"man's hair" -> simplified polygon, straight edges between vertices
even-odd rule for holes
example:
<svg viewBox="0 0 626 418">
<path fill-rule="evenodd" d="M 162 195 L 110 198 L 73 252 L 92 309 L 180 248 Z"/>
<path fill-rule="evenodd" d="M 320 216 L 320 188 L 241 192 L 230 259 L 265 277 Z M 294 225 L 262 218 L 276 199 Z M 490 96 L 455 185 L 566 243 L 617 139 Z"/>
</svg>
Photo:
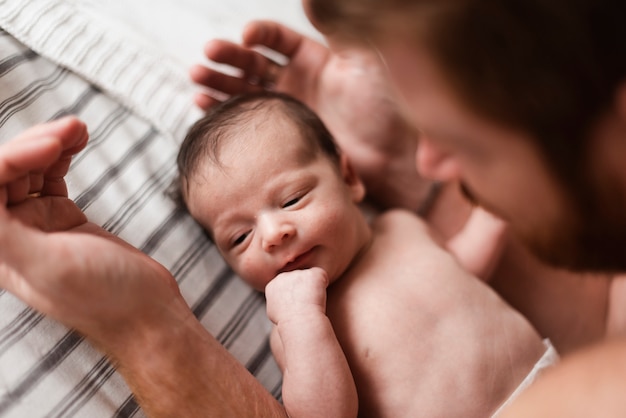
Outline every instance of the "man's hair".
<svg viewBox="0 0 626 418">
<path fill-rule="evenodd" d="M 427 50 L 461 102 L 479 116 L 531 135 L 550 161 L 553 170 L 562 180 L 579 181 L 583 176 L 578 165 L 585 154 L 591 132 L 600 117 L 612 106 L 618 86 L 626 79 L 626 3 L 621 0 L 310 0 L 309 8 L 314 20 L 327 34 L 371 41 L 389 38 L 398 34 Z"/>
<path fill-rule="evenodd" d="M 236 137 L 247 124 L 259 118 L 259 112 L 273 112 L 278 111 L 297 127 L 305 146 L 305 151 L 311 158 L 321 153 L 339 166 L 339 150 L 331 134 L 318 116 L 302 102 L 290 96 L 281 93 L 264 91 L 257 93 L 251 93 L 234 96 L 223 102 L 210 108 L 208 112 L 191 127 L 181 145 L 177 159 L 178 173 L 179 171 L 178 187 L 182 187 L 196 171 L 202 162 L 209 161 L 218 166 L 220 165 L 219 154 L 221 147 L 230 140 Z M 186 194 L 186 190 L 178 190 L 177 200 L 182 200 Z"/>
</svg>

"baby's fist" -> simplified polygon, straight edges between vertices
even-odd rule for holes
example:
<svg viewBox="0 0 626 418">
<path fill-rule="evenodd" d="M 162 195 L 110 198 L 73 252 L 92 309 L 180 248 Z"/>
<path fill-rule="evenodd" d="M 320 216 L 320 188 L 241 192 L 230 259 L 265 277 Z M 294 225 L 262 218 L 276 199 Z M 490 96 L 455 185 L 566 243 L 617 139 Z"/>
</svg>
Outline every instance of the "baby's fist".
<svg viewBox="0 0 626 418">
<path fill-rule="evenodd" d="M 279 274 L 266 286 L 265 291 L 267 302 L 267 313 L 270 320 L 276 324 L 280 321 L 294 318 L 294 316 L 305 316 L 313 312 L 318 313 L 325 314 L 326 306 L 326 289 L 329 283 L 328 275 L 324 270 L 318 267 L 314 267 L 306 270 L 296 270 Z"/>
</svg>

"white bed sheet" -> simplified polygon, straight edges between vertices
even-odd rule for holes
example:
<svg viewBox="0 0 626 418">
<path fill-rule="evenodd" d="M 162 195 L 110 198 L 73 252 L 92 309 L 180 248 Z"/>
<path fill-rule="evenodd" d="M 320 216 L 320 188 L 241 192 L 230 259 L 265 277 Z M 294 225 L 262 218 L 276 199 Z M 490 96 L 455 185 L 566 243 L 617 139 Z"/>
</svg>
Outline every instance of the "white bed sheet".
<svg viewBox="0 0 626 418">
<path fill-rule="evenodd" d="M 206 41 L 213 38 L 222 38 L 239 42 L 241 32 L 246 23 L 254 19 L 269 19 L 281 22 L 303 33 L 319 40 L 323 39 L 306 18 L 300 0 L 105 0 L 68 0 L 87 12 L 110 21 L 106 23 L 116 27 L 147 47 L 169 56 L 185 68 L 194 63 L 203 61 L 202 48 Z"/>
</svg>

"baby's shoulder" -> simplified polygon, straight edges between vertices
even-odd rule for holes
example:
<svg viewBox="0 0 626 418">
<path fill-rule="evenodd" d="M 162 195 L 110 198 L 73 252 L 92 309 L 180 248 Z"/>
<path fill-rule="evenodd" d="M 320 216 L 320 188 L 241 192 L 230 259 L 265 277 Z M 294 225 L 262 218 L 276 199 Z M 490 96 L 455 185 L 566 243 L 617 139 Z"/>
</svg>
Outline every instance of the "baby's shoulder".
<svg viewBox="0 0 626 418">
<path fill-rule="evenodd" d="M 395 246 L 411 244 L 411 248 L 416 245 L 430 245 L 435 243 L 429 225 L 422 219 L 414 213 L 408 210 L 402 209 L 392 209 L 384 212 L 377 216 L 371 223 L 372 231 L 376 240 L 389 245 L 393 244 Z"/>
<path fill-rule="evenodd" d="M 406 231 L 407 229 L 412 233 L 416 233 L 420 231 L 426 232 L 430 229 L 427 223 L 413 212 L 403 209 L 397 208 L 384 211 L 373 219 L 372 224 L 372 228 L 382 231 L 387 231 L 400 229 Z"/>
</svg>

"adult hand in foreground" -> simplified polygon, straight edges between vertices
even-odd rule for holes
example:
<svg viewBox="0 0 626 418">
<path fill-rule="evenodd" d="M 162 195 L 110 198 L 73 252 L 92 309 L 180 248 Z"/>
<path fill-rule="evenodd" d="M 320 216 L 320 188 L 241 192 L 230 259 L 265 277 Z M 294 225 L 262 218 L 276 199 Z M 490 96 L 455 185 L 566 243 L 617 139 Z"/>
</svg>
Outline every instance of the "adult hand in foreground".
<svg viewBox="0 0 626 418">
<path fill-rule="evenodd" d="M 63 119 L 31 128 L 15 139 L 0 146 L 0 198 L 3 204 L 0 208 L 0 245 L 3 249 L 0 259 L 1 267 L 0 285 L 18 296 L 28 304 L 72 327 L 89 334 L 97 343 L 106 338 L 108 333 L 123 333 L 130 322 L 127 318 L 136 318 L 147 314 L 138 301 L 131 300 L 147 290 L 134 287 L 147 285 L 139 280 L 126 280 L 127 277 L 155 276 L 150 281 L 160 281 L 167 286 L 163 289 L 158 286 L 148 287 L 150 291 L 169 293 L 176 287 L 170 276 L 155 262 L 95 225 L 88 222 L 84 214 L 68 198 L 64 177 L 68 170 L 72 156 L 84 147 L 88 139 L 86 126 L 76 118 Z M 173 297 L 168 294 L 166 302 Z"/>
</svg>

